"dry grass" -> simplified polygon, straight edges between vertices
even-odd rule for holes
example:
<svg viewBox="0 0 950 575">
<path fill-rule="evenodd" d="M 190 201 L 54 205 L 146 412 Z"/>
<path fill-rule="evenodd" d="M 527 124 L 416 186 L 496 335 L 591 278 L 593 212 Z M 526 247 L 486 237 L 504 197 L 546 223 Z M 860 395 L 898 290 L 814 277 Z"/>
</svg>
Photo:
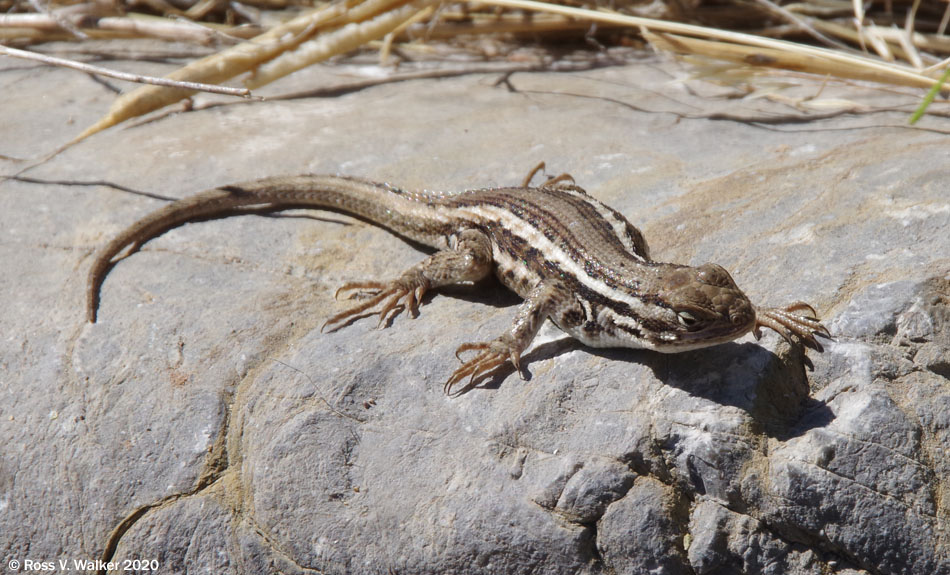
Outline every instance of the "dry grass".
<svg viewBox="0 0 950 575">
<path fill-rule="evenodd" d="M 22 47 L 51 41 L 148 37 L 222 47 L 213 54 L 189 64 L 166 77 L 173 82 L 219 84 L 236 79 L 249 88 L 256 89 L 306 66 L 361 49 L 377 49 L 384 61 L 395 48 L 437 42 L 481 49 L 473 39 L 513 42 L 528 38 L 533 42 L 595 41 L 603 44 L 647 41 L 653 48 L 681 55 L 700 56 L 733 62 L 737 69 L 775 68 L 836 78 L 858 79 L 888 85 L 909 86 L 942 94 L 941 77 L 950 64 L 950 1 L 893 0 L 869 4 L 847 0 L 809 0 L 783 3 L 771 0 L 700 2 L 611 3 L 613 10 L 594 4 L 583 7 L 526 0 L 499 0 L 450 4 L 429 0 L 349 0 L 314 4 L 289 0 L 250 0 L 226 2 L 215 0 L 129 0 L 123 5 L 101 2 L 0 0 L 0 44 Z M 196 90 L 192 84 L 172 88 L 146 85 L 119 96 L 107 115 L 73 141 L 187 98 Z M 687 13 L 680 7 L 694 4 Z"/>
</svg>

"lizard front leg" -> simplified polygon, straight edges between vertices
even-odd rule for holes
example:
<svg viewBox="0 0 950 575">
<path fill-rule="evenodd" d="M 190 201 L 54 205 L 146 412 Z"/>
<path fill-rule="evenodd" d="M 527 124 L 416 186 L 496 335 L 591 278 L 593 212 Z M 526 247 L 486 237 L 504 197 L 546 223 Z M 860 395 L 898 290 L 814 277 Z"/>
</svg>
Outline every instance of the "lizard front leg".
<svg viewBox="0 0 950 575">
<path fill-rule="evenodd" d="M 388 281 L 347 282 L 337 290 L 336 297 L 342 292 L 351 292 L 350 298 L 359 297 L 365 300 L 329 318 L 323 325 L 323 330 L 334 331 L 349 324 L 363 314 L 379 316 L 379 327 L 384 326 L 393 313 L 397 313 L 404 307 L 416 316 L 421 298 L 429 289 L 447 285 L 477 281 L 489 275 L 492 270 L 492 251 L 490 239 L 483 232 L 473 229 L 466 229 L 457 234 L 454 249 L 446 249 L 438 252 L 403 273 L 399 278 Z M 404 304 L 399 303 L 405 299 Z"/>
<path fill-rule="evenodd" d="M 824 350 L 815 337 L 815 335 L 831 339 L 831 333 L 820 321 L 814 308 L 806 303 L 798 301 L 783 308 L 755 308 L 756 318 L 753 334 L 757 341 L 761 336 L 761 327 L 767 327 L 779 333 L 786 341 L 791 342 L 794 335 L 802 344 L 819 352 Z"/>
<path fill-rule="evenodd" d="M 444 384 L 444 393 L 451 395 L 459 395 L 474 387 L 481 378 L 509 360 L 520 373 L 521 353 L 530 345 L 544 321 L 548 317 L 561 315 L 572 306 L 579 307 L 572 297 L 570 291 L 558 280 L 545 279 L 532 289 L 519 309 L 511 326 L 505 333 L 491 342 L 465 343 L 457 349 L 456 355 L 469 351 L 480 351 L 477 355 L 458 368 Z M 451 389 L 465 378 L 470 379 L 464 388 L 453 394 Z"/>
</svg>

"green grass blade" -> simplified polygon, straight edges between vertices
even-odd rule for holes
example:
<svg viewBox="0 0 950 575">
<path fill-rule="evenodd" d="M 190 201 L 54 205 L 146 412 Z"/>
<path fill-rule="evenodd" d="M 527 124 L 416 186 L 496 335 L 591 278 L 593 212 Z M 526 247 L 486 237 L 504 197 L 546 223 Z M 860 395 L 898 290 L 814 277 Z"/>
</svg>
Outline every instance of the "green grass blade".
<svg viewBox="0 0 950 575">
<path fill-rule="evenodd" d="M 950 67 L 948 67 L 940 78 L 929 91 L 910 119 L 908 124 L 913 125 L 925 114 L 926 110 L 932 102 L 937 94 L 941 89 L 943 85 L 950 77 Z"/>
</svg>

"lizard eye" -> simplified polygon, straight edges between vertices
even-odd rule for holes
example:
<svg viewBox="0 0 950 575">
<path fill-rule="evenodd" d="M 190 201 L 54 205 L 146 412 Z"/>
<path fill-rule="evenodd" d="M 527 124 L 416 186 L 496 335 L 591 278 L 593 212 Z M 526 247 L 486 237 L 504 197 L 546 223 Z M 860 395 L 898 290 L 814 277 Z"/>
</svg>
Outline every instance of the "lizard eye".
<svg viewBox="0 0 950 575">
<path fill-rule="evenodd" d="M 677 313 L 677 318 L 679 323 L 688 329 L 694 329 L 699 325 L 699 320 L 691 313 L 687 311 L 681 311 Z"/>
</svg>

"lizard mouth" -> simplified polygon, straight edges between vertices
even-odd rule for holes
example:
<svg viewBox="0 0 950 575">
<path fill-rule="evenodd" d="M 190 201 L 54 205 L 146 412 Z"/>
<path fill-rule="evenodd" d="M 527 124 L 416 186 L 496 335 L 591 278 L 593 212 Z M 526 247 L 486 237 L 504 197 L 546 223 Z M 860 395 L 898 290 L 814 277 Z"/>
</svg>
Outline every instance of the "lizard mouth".
<svg viewBox="0 0 950 575">
<path fill-rule="evenodd" d="M 731 341 L 741 337 L 752 330 L 755 324 L 755 314 L 738 313 L 717 321 L 700 326 L 694 326 L 694 330 L 688 328 L 681 330 L 663 332 L 653 341 L 655 350 L 666 353 L 671 353 L 713 346 Z"/>
<path fill-rule="evenodd" d="M 710 326 L 702 330 L 693 332 L 680 332 L 675 334 L 676 340 L 689 343 L 700 342 L 706 342 L 706 345 L 713 345 L 736 339 L 751 331 L 754 325 L 754 316 L 749 321 L 739 325 L 728 323 L 716 326 Z"/>
</svg>

